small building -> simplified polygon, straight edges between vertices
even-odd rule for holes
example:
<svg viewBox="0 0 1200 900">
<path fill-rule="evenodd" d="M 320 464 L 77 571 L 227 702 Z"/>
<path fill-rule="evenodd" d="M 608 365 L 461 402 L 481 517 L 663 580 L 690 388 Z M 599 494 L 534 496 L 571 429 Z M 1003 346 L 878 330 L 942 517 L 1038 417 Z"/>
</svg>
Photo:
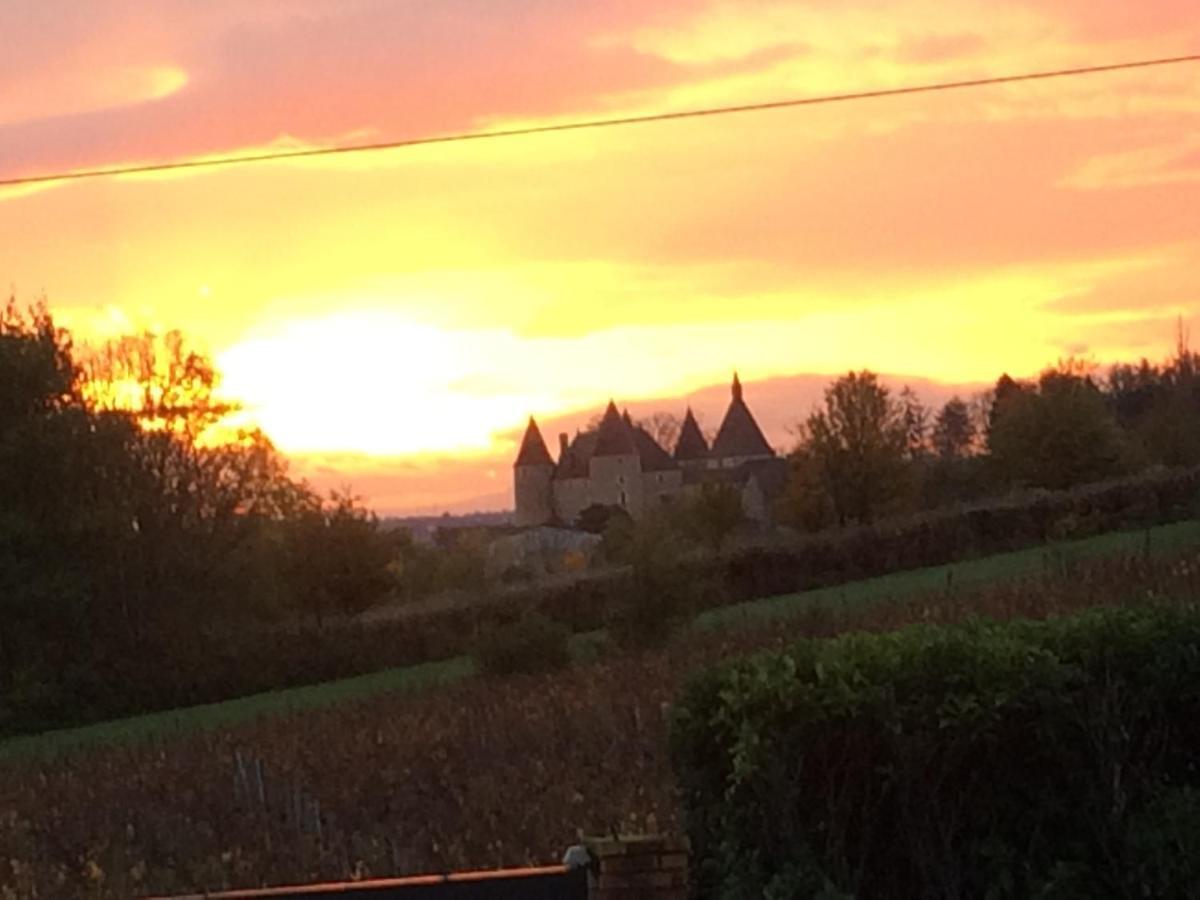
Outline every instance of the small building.
<svg viewBox="0 0 1200 900">
<path fill-rule="evenodd" d="M 710 448 L 690 408 L 686 412 L 673 453 L 662 447 L 646 429 L 636 424 L 611 401 L 595 429 L 577 433 L 572 440 L 560 434 L 558 459 L 554 460 L 532 416 L 527 427 L 514 466 L 516 522 L 520 527 L 551 524 L 574 525 L 583 511 L 593 506 L 620 507 L 634 519 L 712 484 L 726 484 L 739 492 L 746 516 L 764 525 L 770 521 L 770 511 L 787 478 L 787 465 L 770 446 L 744 400 L 742 385 L 735 373 L 731 389 L 732 399 Z"/>
</svg>

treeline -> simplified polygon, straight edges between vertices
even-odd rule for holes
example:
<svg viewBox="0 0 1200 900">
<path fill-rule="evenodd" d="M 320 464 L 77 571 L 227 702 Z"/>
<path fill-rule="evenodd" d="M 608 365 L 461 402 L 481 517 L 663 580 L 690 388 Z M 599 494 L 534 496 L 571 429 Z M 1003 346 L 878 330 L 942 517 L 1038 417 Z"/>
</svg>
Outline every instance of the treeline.
<svg viewBox="0 0 1200 900">
<path fill-rule="evenodd" d="M 1189 350 L 1181 328 L 1175 355 L 1163 363 L 1117 364 L 1105 372 L 1080 360 L 1067 360 L 1026 382 L 1002 375 L 992 389 L 970 398 L 955 397 L 936 410 L 924 406 L 910 389 L 894 394 L 870 371 L 850 373 L 829 385 L 822 404 L 802 423 L 793 455 L 793 476 L 778 509 L 781 520 L 808 531 L 875 520 L 886 516 L 968 502 L 1030 488 L 1061 490 L 1137 472 L 1152 466 L 1189 467 L 1200 464 L 1200 355 Z"/>
<path fill-rule="evenodd" d="M 95 348 L 78 348 L 42 307 L 22 311 L 12 300 L 0 310 L 0 735 L 230 697 L 469 652 L 492 631 L 536 611 L 572 631 L 603 627 L 627 642 L 655 641 L 698 608 L 1104 530 L 1170 521 L 1192 514 L 1200 452 L 1200 364 L 1182 341 L 1174 357 L 1161 365 L 1117 366 L 1104 376 L 1076 363 L 1060 365 L 1030 383 L 1001 378 L 992 392 L 926 410 L 909 390 L 894 395 L 867 371 L 837 379 L 805 423 L 791 459 L 792 476 L 778 507 L 778 521 L 813 534 L 736 542 L 747 527 L 736 492 L 717 487 L 642 523 L 600 512 L 588 526 L 603 535 L 600 558 L 626 566 L 558 584 L 513 585 L 537 573 L 489 571 L 486 530 L 447 531 L 432 545 L 417 544 L 406 531 L 386 528 L 350 496 L 321 497 L 289 474 L 284 460 L 261 432 L 233 427 L 237 411 L 220 397 L 218 372 L 178 334 L 129 336 Z M 480 608 L 459 604 L 382 624 L 324 627 L 379 603 L 448 593 L 506 595 Z M 1135 474 L 1158 463 L 1172 471 L 1114 482 L 1099 490 L 1037 493 Z"/>
<path fill-rule="evenodd" d="M 156 693 L 152 679 L 171 683 L 174 657 L 186 658 L 204 630 L 301 614 L 319 621 L 332 614 L 356 611 L 392 590 L 396 535 L 382 531 L 374 517 L 348 496 L 321 497 L 288 475 L 285 463 L 261 432 L 228 427 L 233 408 L 218 397 L 218 375 L 207 358 L 191 350 L 179 334 L 129 336 L 92 349 L 79 349 L 41 306 L 23 311 L 11 300 L 0 309 L 0 733 L 142 710 Z"/>
</svg>

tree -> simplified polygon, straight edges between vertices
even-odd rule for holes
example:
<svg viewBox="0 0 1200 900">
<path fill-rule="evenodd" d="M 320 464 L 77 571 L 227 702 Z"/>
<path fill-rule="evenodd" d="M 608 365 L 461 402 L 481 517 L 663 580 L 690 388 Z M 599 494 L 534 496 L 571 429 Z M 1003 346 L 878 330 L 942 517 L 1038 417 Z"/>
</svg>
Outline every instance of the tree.
<svg viewBox="0 0 1200 900">
<path fill-rule="evenodd" d="M 575 526 L 584 531 L 594 534 L 603 535 L 615 519 L 630 521 L 630 515 L 623 507 L 616 505 L 610 505 L 593 503 L 581 511 L 576 520 Z"/>
<path fill-rule="evenodd" d="M 394 564 L 399 554 L 394 535 L 380 528 L 378 518 L 360 506 L 350 494 L 333 492 L 327 501 L 306 510 L 292 522 L 290 538 L 290 574 L 294 596 L 299 607 L 313 616 L 319 628 L 330 614 L 350 615 L 363 611 L 378 602 L 395 587 Z"/>
<path fill-rule="evenodd" d="M 1108 405 L 1093 377 L 1076 363 L 1069 361 L 1042 373 L 1036 385 L 998 388 L 987 444 L 998 467 L 1010 483 L 1052 489 L 1060 489 L 1113 476 L 1125 470 L 1127 457 L 1122 436 Z"/>
<path fill-rule="evenodd" d="M 1120 425 L 1130 430 L 1136 430 L 1142 426 L 1155 408 L 1160 404 L 1168 390 L 1167 380 L 1159 369 L 1144 358 L 1137 364 L 1115 364 L 1110 370 L 1104 389 L 1115 417 Z"/>
<path fill-rule="evenodd" d="M 99 351 L 79 352 L 42 306 L 21 310 L 11 300 L 0 309 L 0 639 L 0 730 L 61 725 L 99 714 L 125 714 L 170 704 L 222 688 L 218 665 L 205 685 L 155 677 L 207 640 L 220 647 L 227 629 L 298 607 L 319 616 L 353 613 L 390 592 L 395 581 L 394 546 L 373 516 L 347 495 L 323 502 L 303 483 L 289 477 L 285 461 L 261 432 L 226 427 L 230 405 L 218 398 L 215 367 L 175 332 L 162 338 L 144 335 L 112 341 Z"/>
<path fill-rule="evenodd" d="M 79 373 L 72 355 L 70 336 L 63 330 L 57 329 L 43 302 L 23 313 L 11 296 L 0 310 L 0 428 L 13 425 L 20 419 L 47 414 L 78 404 Z"/>
<path fill-rule="evenodd" d="M 674 414 L 663 411 L 657 411 L 644 418 L 637 420 L 636 424 L 647 432 L 658 444 L 669 452 L 673 452 L 678 441 L 682 425 L 681 420 Z"/>
<path fill-rule="evenodd" d="M 976 433 L 970 410 L 966 403 L 956 395 L 944 405 L 935 418 L 931 441 L 935 453 L 943 460 L 956 460 L 969 455 L 974 445 Z"/>
<path fill-rule="evenodd" d="M 710 484 L 702 486 L 698 494 L 673 508 L 674 518 L 685 535 L 709 547 L 713 552 L 719 552 L 730 537 L 745 524 L 746 519 L 739 492 L 728 484 Z"/>
<path fill-rule="evenodd" d="M 795 453 L 803 476 L 812 479 L 825 497 L 838 524 L 870 521 L 883 510 L 896 504 L 908 489 L 905 462 L 909 434 L 903 407 L 879 381 L 875 374 L 866 370 L 841 377 L 826 389 L 823 406 L 814 411 L 799 429 L 800 439 Z"/>
<path fill-rule="evenodd" d="M 923 405 L 911 387 L 905 386 L 900 394 L 900 400 L 905 428 L 905 448 L 907 457 L 911 460 L 917 460 L 924 456 L 928 448 L 929 414 L 928 408 Z"/>
<path fill-rule="evenodd" d="M 680 561 L 684 548 L 676 522 L 666 510 L 658 510 L 628 525 L 622 560 L 631 567 L 631 591 L 609 611 L 609 629 L 620 645 L 634 648 L 643 648 L 661 644 L 687 615 L 696 591 Z"/>
<path fill-rule="evenodd" d="M 145 431 L 166 431 L 196 443 L 237 409 L 236 405 L 218 398 L 219 375 L 209 358 L 191 346 L 181 332 L 173 330 L 160 335 L 152 332 L 118 337 L 82 354 L 84 397 L 90 407 L 97 410 L 117 410 L 132 413 Z"/>
</svg>

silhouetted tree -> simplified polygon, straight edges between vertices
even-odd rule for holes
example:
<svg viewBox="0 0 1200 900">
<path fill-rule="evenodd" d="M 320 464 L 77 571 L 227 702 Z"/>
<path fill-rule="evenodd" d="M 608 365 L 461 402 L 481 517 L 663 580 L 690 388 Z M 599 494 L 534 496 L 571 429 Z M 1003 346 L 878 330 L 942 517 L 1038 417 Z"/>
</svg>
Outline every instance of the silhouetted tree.
<svg viewBox="0 0 1200 900">
<path fill-rule="evenodd" d="M 147 332 L 115 338 L 81 354 L 84 396 L 89 406 L 97 410 L 113 410 L 131 413 L 145 431 L 166 431 L 194 442 L 236 410 L 235 404 L 217 398 L 220 377 L 209 358 L 191 346 L 181 332 L 174 330 L 161 334 Z"/>
<path fill-rule="evenodd" d="M 678 416 L 664 411 L 657 411 L 644 418 L 636 420 L 636 424 L 648 432 L 658 444 L 669 452 L 673 452 L 679 437 L 682 423 Z"/>
<path fill-rule="evenodd" d="M 593 503 L 581 511 L 575 524 L 579 529 L 594 534 L 604 534 L 612 521 L 616 518 L 627 521 L 630 519 L 629 513 L 623 508 L 617 505 L 599 504 Z"/>
<path fill-rule="evenodd" d="M 1158 367 L 1143 359 L 1138 365 L 1116 365 L 1111 369 L 1105 386 L 1109 403 L 1118 422 L 1129 434 L 1139 449 L 1141 460 L 1175 466 L 1200 465 L 1200 357 L 1189 349 L 1186 330 L 1179 324 L 1174 356 Z"/>
<path fill-rule="evenodd" d="M 334 492 L 326 502 L 307 509 L 294 519 L 290 534 L 290 572 L 295 597 L 301 609 L 313 615 L 319 628 L 330 614 L 351 615 L 370 608 L 396 587 L 394 562 L 399 556 L 396 535 L 380 528 L 378 518 L 360 506 L 352 496 Z"/>
<path fill-rule="evenodd" d="M 906 454 L 910 460 L 917 460 L 924 456 L 928 449 L 929 411 L 910 386 L 905 386 L 900 393 L 900 400 L 905 428 Z"/>
<path fill-rule="evenodd" d="M 954 460 L 962 458 L 970 454 L 975 442 L 975 427 L 968 405 L 960 398 L 955 396 L 944 405 L 935 418 L 931 441 L 935 453 L 943 460 Z"/>
<path fill-rule="evenodd" d="M 641 648 L 662 644 L 687 614 L 693 598 L 693 592 L 687 572 L 680 562 L 685 542 L 674 517 L 664 510 L 657 510 L 637 521 L 619 527 L 615 518 L 612 526 L 623 531 L 621 561 L 629 564 L 632 570 L 632 591 L 609 611 L 609 629 L 619 643 L 628 647 Z"/>
<path fill-rule="evenodd" d="M 1126 453 L 1121 433 L 1093 377 L 1073 362 L 1044 371 L 1036 386 L 998 387 L 988 445 L 1000 470 L 1011 483 L 1055 489 L 1113 476 L 1126 469 Z"/>
<path fill-rule="evenodd" d="M 236 620 L 279 613 L 297 605 L 300 593 L 289 594 L 289 525 L 323 515 L 323 540 L 309 542 L 304 554 L 332 608 L 346 611 L 379 597 L 384 551 L 374 520 L 346 497 L 324 508 L 304 484 L 289 478 L 283 459 L 260 432 L 216 428 L 229 407 L 215 397 L 216 372 L 178 336 L 115 341 L 82 363 L 66 332 L 57 328 L 43 306 L 21 312 L 11 300 L 0 311 L 0 622 L 0 732 L 8 720 L 52 726 L 100 712 L 134 712 L 173 692 L 146 674 L 166 670 L 180 650 Z"/>
<path fill-rule="evenodd" d="M 722 484 L 704 485 L 698 493 L 672 508 L 673 518 L 681 531 L 695 541 L 703 544 L 715 552 L 720 551 L 730 537 L 745 524 L 746 518 L 743 508 L 740 493 L 730 485 Z"/>
<path fill-rule="evenodd" d="M 813 412 L 799 430 L 800 440 L 796 454 L 801 477 L 812 479 L 812 485 L 826 496 L 838 524 L 869 521 L 902 498 L 909 486 L 905 461 L 908 447 L 908 429 L 902 405 L 895 400 L 873 372 L 863 371 L 841 377 L 826 389 L 823 406 Z M 807 514 L 801 510 L 795 513 L 802 518 Z"/>
</svg>

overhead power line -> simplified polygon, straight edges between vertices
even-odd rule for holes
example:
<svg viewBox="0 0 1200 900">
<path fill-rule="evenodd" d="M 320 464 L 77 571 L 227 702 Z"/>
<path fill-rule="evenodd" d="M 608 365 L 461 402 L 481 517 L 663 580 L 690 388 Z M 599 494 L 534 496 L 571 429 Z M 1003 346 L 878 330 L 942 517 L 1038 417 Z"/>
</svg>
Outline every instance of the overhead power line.
<svg viewBox="0 0 1200 900">
<path fill-rule="evenodd" d="M 0 179 L 0 187 L 204 168 L 398 149 L 438 144 L 488 140 L 720 116 L 969 88 L 1199 62 L 1200 54 L 1142 60 L 883 89 L 735 105 L 620 117 L 581 120 L 563 123 L 488 131 L 453 133 L 380 142 L 266 152 L 31 175 Z"/>
</svg>

